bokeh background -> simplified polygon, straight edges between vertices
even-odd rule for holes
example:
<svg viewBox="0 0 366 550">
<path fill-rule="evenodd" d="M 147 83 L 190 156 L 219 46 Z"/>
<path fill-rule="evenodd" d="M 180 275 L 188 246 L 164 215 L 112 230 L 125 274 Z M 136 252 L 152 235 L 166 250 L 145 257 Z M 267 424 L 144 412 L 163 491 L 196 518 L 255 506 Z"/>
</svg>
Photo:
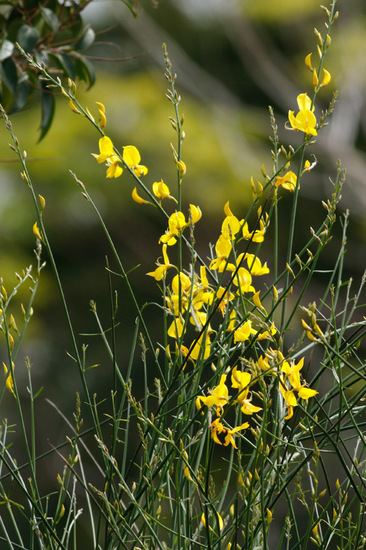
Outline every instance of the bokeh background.
<svg viewBox="0 0 366 550">
<path fill-rule="evenodd" d="M 311 75 L 304 65 L 305 55 L 312 51 L 316 60 L 315 26 L 323 32 L 325 19 L 318 0 L 230 0 L 140 0 L 136 19 L 120 1 L 93 1 L 84 14 L 99 36 L 87 54 L 96 67 L 97 83 L 88 91 L 82 82 L 78 88 L 78 98 L 97 116 L 96 100 L 106 104 L 108 134 L 118 146 L 136 144 L 149 171 L 144 181 L 149 185 L 162 178 L 173 189 L 176 178 L 170 143 L 176 139 L 168 118 L 175 113 L 167 100 L 162 43 L 166 43 L 177 79 L 176 86 L 182 97 L 180 108 L 186 134 L 182 155 L 187 167 L 183 192 L 185 203 L 198 204 L 204 213 L 195 233 L 200 254 L 208 256 L 208 244 L 217 241 L 226 200 L 241 219 L 251 202 L 250 177 L 261 180 L 261 165 L 271 174 L 272 168 L 268 105 L 273 106 L 283 145 L 296 142 L 298 136 L 284 130 L 289 108 L 295 110 L 297 94 L 311 91 Z M 135 268 L 131 276 L 140 304 L 160 299 L 154 280 L 145 276 L 161 253 L 157 238 L 165 231 L 165 223 L 153 208 L 139 206 L 130 199 L 134 184 L 128 173 L 116 180 L 106 180 L 104 167 L 97 165 L 91 154 L 98 152 L 98 133 L 81 117 L 71 112 L 64 97 L 58 99 L 54 123 L 46 137 L 38 143 L 40 112 L 36 97 L 23 112 L 12 115 L 13 129 L 29 159 L 29 168 L 36 191 L 44 196 L 47 204 L 44 216 L 79 341 L 88 345 L 87 364 L 100 366 L 90 371 L 91 392 L 96 391 L 100 401 L 108 397 L 113 379 L 112 366 L 105 356 L 89 302 L 95 300 L 105 329 L 110 325 L 110 294 L 105 255 L 114 267 L 110 251 L 96 218 L 70 174 L 70 169 L 84 182 L 103 215 L 127 270 Z M 332 194 L 338 158 L 348 173 L 339 214 L 351 210 L 344 279 L 354 278 L 356 291 L 365 268 L 366 208 L 366 67 L 365 58 L 366 4 L 361 0 L 339 0 L 340 17 L 332 32 L 332 44 L 325 62 L 333 80 L 318 96 L 317 115 L 327 107 L 335 90 L 339 93 L 335 112 L 313 147 L 319 166 L 305 178 L 301 190 L 301 207 L 296 229 L 296 249 L 309 239 L 309 226 L 318 227 L 326 213 L 320 203 Z M 40 432 L 44 435 L 38 443 L 40 453 L 61 442 L 69 428 L 48 400 L 54 402 L 71 421 L 75 394 L 81 387 L 75 365 L 66 352 L 73 352 L 52 271 L 48 263 L 42 273 L 33 319 L 17 364 L 17 380 L 26 395 L 26 369 L 23 356 L 30 356 L 34 389 L 44 388 L 37 401 Z M 8 146 L 9 137 L 3 124 L 0 130 L 0 274 L 8 289 L 15 281 L 14 273 L 34 262 L 34 237 L 31 229 L 36 217 L 27 187 L 19 175 L 20 168 Z M 112 277 L 112 292 L 118 291 L 117 344 L 120 368 L 128 358 L 135 315 L 121 279 Z M 340 246 L 342 227 L 338 220 L 333 240 L 319 267 L 322 271 L 332 269 Z M 280 255 L 285 253 L 291 198 L 284 192 L 282 202 L 281 233 L 284 245 Z M 320 296 L 326 276 L 318 274 L 304 305 Z M 159 335 L 155 309 L 146 307 L 147 319 Z M 271 240 L 267 240 L 261 256 L 271 266 Z M 8 395 L 2 405 L 10 408 L 2 415 L 12 417 L 12 397 Z M 28 299 L 25 288 L 18 302 Z M 55 476 L 45 468 L 45 478 Z"/>
</svg>

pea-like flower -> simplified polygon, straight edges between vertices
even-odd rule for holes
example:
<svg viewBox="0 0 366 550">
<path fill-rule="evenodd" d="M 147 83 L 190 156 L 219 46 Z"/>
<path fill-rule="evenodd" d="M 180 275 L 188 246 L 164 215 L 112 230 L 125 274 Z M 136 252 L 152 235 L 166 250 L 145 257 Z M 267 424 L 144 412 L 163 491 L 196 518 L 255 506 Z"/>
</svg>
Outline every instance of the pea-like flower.
<svg viewBox="0 0 366 550">
<path fill-rule="evenodd" d="M 250 339 L 251 335 L 255 334 L 258 332 L 252 328 L 252 325 L 251 320 L 248 320 L 237 329 L 234 333 L 234 343 L 243 342 L 244 342 Z"/>
<path fill-rule="evenodd" d="M 209 396 L 198 396 L 196 400 L 196 405 L 197 409 L 201 408 L 203 404 L 209 407 L 216 406 L 218 414 L 220 413 L 222 408 L 228 403 L 229 397 L 228 393 L 228 389 L 225 382 L 226 382 L 227 375 L 221 375 L 221 376 L 219 385 L 212 389 Z"/>
<path fill-rule="evenodd" d="M 274 183 L 275 187 L 277 188 L 281 186 L 285 189 L 286 189 L 292 192 L 295 190 L 297 182 L 297 177 L 295 173 L 291 171 L 289 171 L 283 176 L 278 176 L 276 179 Z"/>
<path fill-rule="evenodd" d="M 123 160 L 135 174 L 136 176 L 140 177 L 147 174 L 148 170 L 146 166 L 139 164 L 141 160 L 141 156 L 138 150 L 135 146 L 129 145 L 123 148 Z"/>
<path fill-rule="evenodd" d="M 280 386 L 280 390 L 288 409 L 288 415 L 284 418 L 288 419 L 292 417 L 293 413 L 293 407 L 297 406 L 297 401 L 295 391 L 301 399 L 307 400 L 319 393 L 315 390 L 307 387 L 303 384 L 301 384 L 300 373 L 304 363 L 304 357 L 298 363 L 292 362 L 284 361 L 281 367 Z"/>
<path fill-rule="evenodd" d="M 299 111 L 297 115 L 295 116 L 293 111 L 290 110 L 288 114 L 289 119 L 292 129 L 296 131 L 298 130 L 303 132 L 307 135 L 311 135 L 316 136 L 317 132 L 315 128 L 317 123 L 316 118 L 313 112 L 315 107 L 311 105 L 311 101 L 306 93 L 298 94 L 297 101 Z"/>
<path fill-rule="evenodd" d="M 99 164 L 104 163 L 108 166 L 106 176 L 108 178 L 116 178 L 122 175 L 124 169 L 120 165 L 121 161 L 120 157 L 115 152 L 112 140 L 108 136 L 104 136 L 99 139 L 99 154 L 93 154 Z M 146 174 L 149 170 L 144 166 L 139 164 L 141 157 L 139 152 L 135 146 L 124 146 L 122 157 L 127 166 L 139 177 Z"/>
<path fill-rule="evenodd" d="M 99 164 L 104 163 L 108 166 L 106 176 L 108 178 L 116 178 L 122 175 L 123 169 L 120 165 L 121 160 L 115 152 L 112 140 L 108 136 L 104 136 L 99 139 L 99 155 L 93 153 L 92 155 L 94 156 Z"/>
<path fill-rule="evenodd" d="M 211 436 L 215 443 L 226 446 L 230 444 L 235 448 L 237 448 L 235 441 L 233 436 L 239 432 L 249 427 L 249 423 L 247 421 L 241 425 L 231 429 L 224 426 L 219 417 L 212 422 L 210 427 L 211 429 Z M 221 434 L 225 435 L 224 443 L 221 442 L 219 436 Z"/>
<path fill-rule="evenodd" d="M 156 281 L 160 281 L 166 274 L 167 270 L 174 266 L 170 263 L 169 258 L 167 252 L 167 246 L 165 243 L 162 248 L 163 257 L 164 263 L 162 264 L 158 261 L 157 263 L 158 267 L 152 272 L 148 272 L 147 275 L 154 277 Z"/>
</svg>

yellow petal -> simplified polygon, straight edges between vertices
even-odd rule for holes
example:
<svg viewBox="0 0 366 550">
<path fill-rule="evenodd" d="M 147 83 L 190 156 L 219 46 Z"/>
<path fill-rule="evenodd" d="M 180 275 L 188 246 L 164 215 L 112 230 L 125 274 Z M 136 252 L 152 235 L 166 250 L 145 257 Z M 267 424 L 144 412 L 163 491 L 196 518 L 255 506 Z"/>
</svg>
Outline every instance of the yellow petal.
<svg viewBox="0 0 366 550">
<path fill-rule="evenodd" d="M 227 201 L 224 207 L 224 212 L 226 216 L 233 216 L 233 214 L 230 208 L 229 201 Z"/>
<path fill-rule="evenodd" d="M 139 204 L 152 204 L 151 202 L 146 200 L 139 196 L 139 195 L 137 191 L 136 187 L 135 187 L 132 192 L 132 197 L 135 202 Z"/>
<path fill-rule="evenodd" d="M 128 145 L 130 146 L 125 146 L 123 149 L 123 159 L 130 168 L 131 168 L 138 165 L 141 159 L 140 153 L 139 153 L 138 149 L 134 146 Z"/>
<path fill-rule="evenodd" d="M 313 71 L 313 68 L 311 62 L 311 58 L 312 54 L 311 53 L 309 54 L 305 57 L 305 64 L 307 68 L 311 71 Z"/>
<path fill-rule="evenodd" d="M 193 224 L 195 224 L 201 219 L 202 215 L 201 209 L 199 207 L 192 204 L 189 205 L 190 209 L 191 219 Z"/>
<path fill-rule="evenodd" d="M 328 85 L 331 80 L 331 76 L 329 72 L 325 69 L 323 69 L 323 74 L 324 74 L 322 82 L 320 85 L 322 87 Z"/>
</svg>

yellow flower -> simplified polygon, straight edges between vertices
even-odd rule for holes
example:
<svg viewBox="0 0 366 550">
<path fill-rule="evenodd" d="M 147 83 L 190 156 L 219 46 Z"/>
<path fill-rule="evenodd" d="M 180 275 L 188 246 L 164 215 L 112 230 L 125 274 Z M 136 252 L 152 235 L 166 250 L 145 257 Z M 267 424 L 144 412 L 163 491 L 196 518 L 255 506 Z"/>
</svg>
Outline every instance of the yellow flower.
<svg viewBox="0 0 366 550">
<path fill-rule="evenodd" d="M 307 68 L 311 71 L 313 71 L 312 63 L 311 62 L 311 58 L 312 54 L 310 52 L 305 58 L 305 64 Z"/>
<path fill-rule="evenodd" d="M 222 229 L 221 231 L 223 236 L 228 239 L 233 239 L 240 229 L 240 225 L 241 225 L 239 221 L 234 215 L 229 215 L 231 216 L 226 216 L 222 224 Z"/>
<path fill-rule="evenodd" d="M 99 139 L 99 155 L 93 153 L 92 155 L 94 156 L 99 164 L 105 162 L 108 167 L 106 175 L 107 178 L 116 178 L 120 176 L 123 172 L 123 168 L 119 164 L 121 161 L 119 157 L 115 154 L 112 140 L 108 136 L 104 136 Z"/>
<path fill-rule="evenodd" d="M 105 127 L 107 122 L 105 112 L 105 108 L 104 104 L 100 102 L 96 102 L 98 108 L 100 119 L 100 126 L 103 130 Z"/>
<path fill-rule="evenodd" d="M 152 188 L 154 195 L 160 200 L 167 198 L 167 199 L 171 199 L 176 200 L 170 195 L 170 191 L 168 186 L 162 180 L 158 182 L 154 182 Z"/>
<path fill-rule="evenodd" d="M 270 272 L 266 262 L 263 266 L 260 260 L 256 255 L 248 253 L 245 254 L 245 259 L 247 263 L 249 271 L 250 271 L 251 275 L 256 276 L 264 275 L 269 273 Z"/>
<path fill-rule="evenodd" d="M 5 363 L 3 362 L 4 373 L 6 378 L 6 386 L 9 391 L 15 396 L 14 385 L 13 377 L 11 371 L 9 371 Z M 15 365 L 12 361 L 12 366 L 14 372 Z"/>
<path fill-rule="evenodd" d="M 275 327 L 273 322 L 272 322 L 269 330 L 265 330 L 265 331 L 257 335 L 257 340 L 272 339 L 272 335 L 273 336 L 277 333 L 277 329 Z"/>
<path fill-rule="evenodd" d="M 168 223 L 168 230 L 165 234 L 160 237 L 159 242 L 165 243 L 169 246 L 174 245 L 177 241 L 176 236 L 180 234 L 187 225 L 184 214 L 179 211 L 174 212 L 169 218 Z"/>
<path fill-rule="evenodd" d="M 174 265 L 170 264 L 169 258 L 167 254 L 167 246 L 165 243 L 162 248 L 162 250 L 164 262 L 165 263 L 161 264 L 157 262 L 158 267 L 152 272 L 148 272 L 147 275 L 150 276 L 154 277 L 156 281 L 160 281 L 164 277 L 166 273 L 169 268 L 174 267 L 172 266 Z"/>
<path fill-rule="evenodd" d="M 242 230 L 243 236 L 246 240 L 251 240 L 258 243 L 264 241 L 265 226 L 261 218 L 260 223 L 260 229 L 253 232 L 249 232 L 248 224 L 249 223 L 245 222 Z"/>
<path fill-rule="evenodd" d="M 324 86 L 328 85 L 331 79 L 331 75 L 330 74 L 327 70 L 323 68 L 323 79 L 320 85 L 320 87 L 324 87 Z"/>
<path fill-rule="evenodd" d="M 190 211 L 190 216 L 193 224 L 195 224 L 200 220 L 202 216 L 202 212 L 198 205 L 196 206 L 192 204 L 189 205 Z"/>
<path fill-rule="evenodd" d="M 221 515 L 217 512 L 216 512 L 218 517 L 219 525 L 219 529 L 222 530 L 224 526 L 224 524 Z M 206 527 L 206 520 L 204 512 L 201 517 L 201 521 L 204 526 Z M 212 530 L 211 526 L 210 529 Z"/>
<path fill-rule="evenodd" d="M 249 423 L 247 422 L 243 423 L 243 424 L 232 429 L 225 427 L 222 423 L 219 416 L 212 422 L 210 426 L 211 430 L 211 436 L 215 443 L 222 445 L 227 446 L 231 444 L 234 448 L 237 448 L 235 441 L 233 436 L 237 433 L 249 427 Z M 219 435 L 221 434 L 225 435 L 224 439 L 224 443 L 220 440 Z"/>
<path fill-rule="evenodd" d="M 136 187 L 135 187 L 132 192 L 132 199 L 138 204 L 148 204 L 152 205 L 153 204 L 149 201 L 144 199 L 138 194 L 137 189 Z"/>
<path fill-rule="evenodd" d="M 198 396 L 196 400 L 196 405 L 197 409 L 201 409 L 202 403 L 208 407 L 216 406 L 219 411 L 228 403 L 228 389 L 225 383 L 226 381 L 227 375 L 222 375 L 220 379 L 219 385 L 212 389 L 209 396 L 206 397 L 202 396 Z"/>
<path fill-rule="evenodd" d="M 307 94 L 303 93 L 298 96 L 297 100 L 299 111 L 295 118 L 294 111 L 289 111 L 288 115 L 291 126 L 296 131 L 298 130 L 303 132 L 308 135 L 316 136 L 317 132 L 315 128 L 317 122 L 314 113 L 313 114 L 314 107 L 311 106 L 311 101 Z"/>
<path fill-rule="evenodd" d="M 278 176 L 275 181 L 274 184 L 277 189 L 280 186 L 292 192 L 295 190 L 297 182 L 297 177 L 295 173 L 291 171 L 289 171 L 283 176 Z"/>
<path fill-rule="evenodd" d="M 293 411 L 293 407 L 297 406 L 297 400 L 294 392 L 296 392 L 301 399 L 307 400 L 317 394 L 318 392 L 301 384 L 300 373 L 304 363 L 304 357 L 296 364 L 293 362 L 284 361 L 281 367 L 280 386 L 280 390 L 288 408 L 288 414 L 285 418 L 287 419 L 292 417 Z"/>
<path fill-rule="evenodd" d="M 203 338 L 204 340 L 204 345 L 202 359 L 207 359 L 208 358 L 210 354 L 211 344 L 208 334 L 204 337 L 204 334 L 202 334 L 197 341 L 195 345 L 190 353 L 190 358 L 194 360 L 197 360 L 200 355 L 201 351 L 201 349 L 203 346 Z"/>
<path fill-rule="evenodd" d="M 257 331 L 252 328 L 252 325 L 250 320 L 248 320 L 242 325 L 234 332 L 234 343 L 247 341 L 250 337 L 252 334 L 256 334 Z"/>
<path fill-rule="evenodd" d="M 126 164 L 132 169 L 136 176 L 140 177 L 147 174 L 148 170 L 146 166 L 139 164 L 141 159 L 140 153 L 136 147 L 131 145 L 123 147 L 123 159 Z"/>
<path fill-rule="evenodd" d="M 233 283 L 240 288 L 241 293 L 255 292 L 255 288 L 252 285 L 252 277 L 250 272 L 246 269 L 242 267 L 239 267 L 235 277 Z M 230 271 L 234 271 L 236 267 L 232 265 L 234 264 L 229 264 L 228 268 Z"/>
<path fill-rule="evenodd" d="M 33 233 L 36 237 L 37 239 L 42 240 L 42 236 L 40 230 L 39 230 L 37 222 L 35 222 L 35 224 L 33 226 Z"/>
<path fill-rule="evenodd" d="M 217 270 L 221 273 L 225 268 L 225 266 L 228 267 L 227 263 L 227 259 L 231 252 L 232 248 L 232 244 L 230 238 L 222 234 L 221 234 L 215 245 L 215 249 L 217 257 L 212 260 L 209 267 L 212 270 Z"/>
<path fill-rule="evenodd" d="M 171 337 L 177 339 L 181 337 L 183 333 L 184 324 L 183 323 L 180 318 L 181 317 L 175 317 L 168 330 L 167 334 Z"/>
</svg>

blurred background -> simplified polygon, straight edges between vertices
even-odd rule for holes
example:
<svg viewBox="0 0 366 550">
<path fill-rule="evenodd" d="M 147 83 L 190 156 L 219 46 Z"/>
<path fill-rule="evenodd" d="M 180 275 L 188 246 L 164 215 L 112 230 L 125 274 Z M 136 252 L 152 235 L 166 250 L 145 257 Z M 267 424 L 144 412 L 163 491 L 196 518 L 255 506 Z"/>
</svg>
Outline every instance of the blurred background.
<svg viewBox="0 0 366 550">
<path fill-rule="evenodd" d="M 323 32 L 326 18 L 317 0 L 230 0 L 139 0 L 136 19 L 121 1 L 93 1 L 83 14 L 98 34 L 95 42 L 86 53 L 96 69 L 96 83 L 88 92 L 83 82 L 78 87 L 77 97 L 97 117 L 96 100 L 106 104 L 107 132 L 117 146 L 136 144 L 149 171 L 144 181 L 149 186 L 162 178 L 174 191 L 176 172 L 169 144 L 176 139 L 168 117 L 174 115 L 172 105 L 167 101 L 162 42 L 166 43 L 177 79 L 176 86 L 182 97 L 179 114 L 184 114 L 185 139 L 181 155 L 188 168 L 183 183 L 183 195 L 186 206 L 190 203 L 200 205 L 204 216 L 195 229 L 198 250 L 205 258 L 209 254 L 208 243 L 215 243 L 220 230 L 226 200 L 236 215 L 243 218 L 251 202 L 250 177 L 260 181 L 262 164 L 270 175 L 272 168 L 268 105 L 273 106 L 282 144 L 297 144 L 301 137 L 284 129 L 289 109 L 296 110 L 296 95 L 312 91 L 311 74 L 305 67 L 304 56 L 313 51 L 314 64 L 317 58 L 314 26 Z M 48 135 L 38 144 L 40 115 L 37 96 L 24 110 L 11 116 L 14 132 L 29 157 L 28 165 L 36 192 L 44 196 L 47 204 L 44 216 L 80 343 L 87 343 L 87 364 L 101 366 L 90 370 L 91 393 L 97 391 L 99 400 L 109 396 L 113 375 L 111 363 L 106 360 L 89 303 L 95 299 L 105 329 L 110 326 L 110 295 L 105 255 L 114 267 L 110 251 L 95 215 L 69 173 L 71 169 L 88 189 L 106 221 L 127 270 L 137 267 L 131 276 L 140 304 L 160 299 L 155 281 L 144 274 L 154 269 L 156 259 L 161 253 L 158 240 L 166 225 L 154 208 L 139 206 L 130 199 L 134 183 L 127 173 L 117 180 L 106 180 L 104 167 L 97 164 L 91 153 L 98 153 L 98 134 L 83 118 L 71 112 L 64 97 L 59 97 L 54 121 Z M 332 31 L 332 42 L 325 63 L 332 76 L 331 84 L 319 92 L 316 114 L 327 108 L 335 90 L 339 92 L 335 113 L 307 154 L 315 153 L 319 165 L 302 180 L 301 207 L 296 229 L 296 250 L 310 238 L 309 226 L 318 227 L 326 214 L 320 202 L 331 197 L 339 158 L 348 174 L 339 213 L 351 211 L 344 279 L 355 278 L 355 294 L 365 267 L 366 207 L 366 73 L 365 54 L 366 4 L 361 0 L 338 1 L 340 16 Z M 29 332 L 18 358 L 17 382 L 26 394 L 26 369 L 22 358 L 29 354 L 35 391 L 44 386 L 39 402 L 40 422 L 47 437 L 39 442 L 39 453 L 60 442 L 66 423 L 45 399 L 56 402 L 70 420 L 76 391 L 82 390 L 75 367 L 67 352 L 73 353 L 52 271 L 48 264 L 43 271 Z M 19 175 L 20 168 L 8 146 L 10 139 L 3 124 L 0 131 L 0 212 L 1 220 L 0 273 L 8 289 L 15 283 L 14 272 L 35 263 L 32 251 L 35 245 L 32 231 L 35 215 L 28 188 Z M 119 297 L 117 342 L 120 368 L 128 358 L 135 316 L 122 281 L 112 277 L 112 289 Z M 339 250 L 343 226 L 337 221 L 333 240 L 319 266 L 323 270 L 332 269 Z M 282 261 L 285 253 L 291 197 L 284 191 L 281 201 Z M 325 277 L 319 274 L 304 305 L 321 295 Z M 270 235 L 260 255 L 272 267 Z M 154 324 L 156 311 L 146 307 L 147 320 Z M 9 395 L 1 406 L 13 406 Z M 27 300 L 27 288 L 18 300 Z"/>
</svg>

